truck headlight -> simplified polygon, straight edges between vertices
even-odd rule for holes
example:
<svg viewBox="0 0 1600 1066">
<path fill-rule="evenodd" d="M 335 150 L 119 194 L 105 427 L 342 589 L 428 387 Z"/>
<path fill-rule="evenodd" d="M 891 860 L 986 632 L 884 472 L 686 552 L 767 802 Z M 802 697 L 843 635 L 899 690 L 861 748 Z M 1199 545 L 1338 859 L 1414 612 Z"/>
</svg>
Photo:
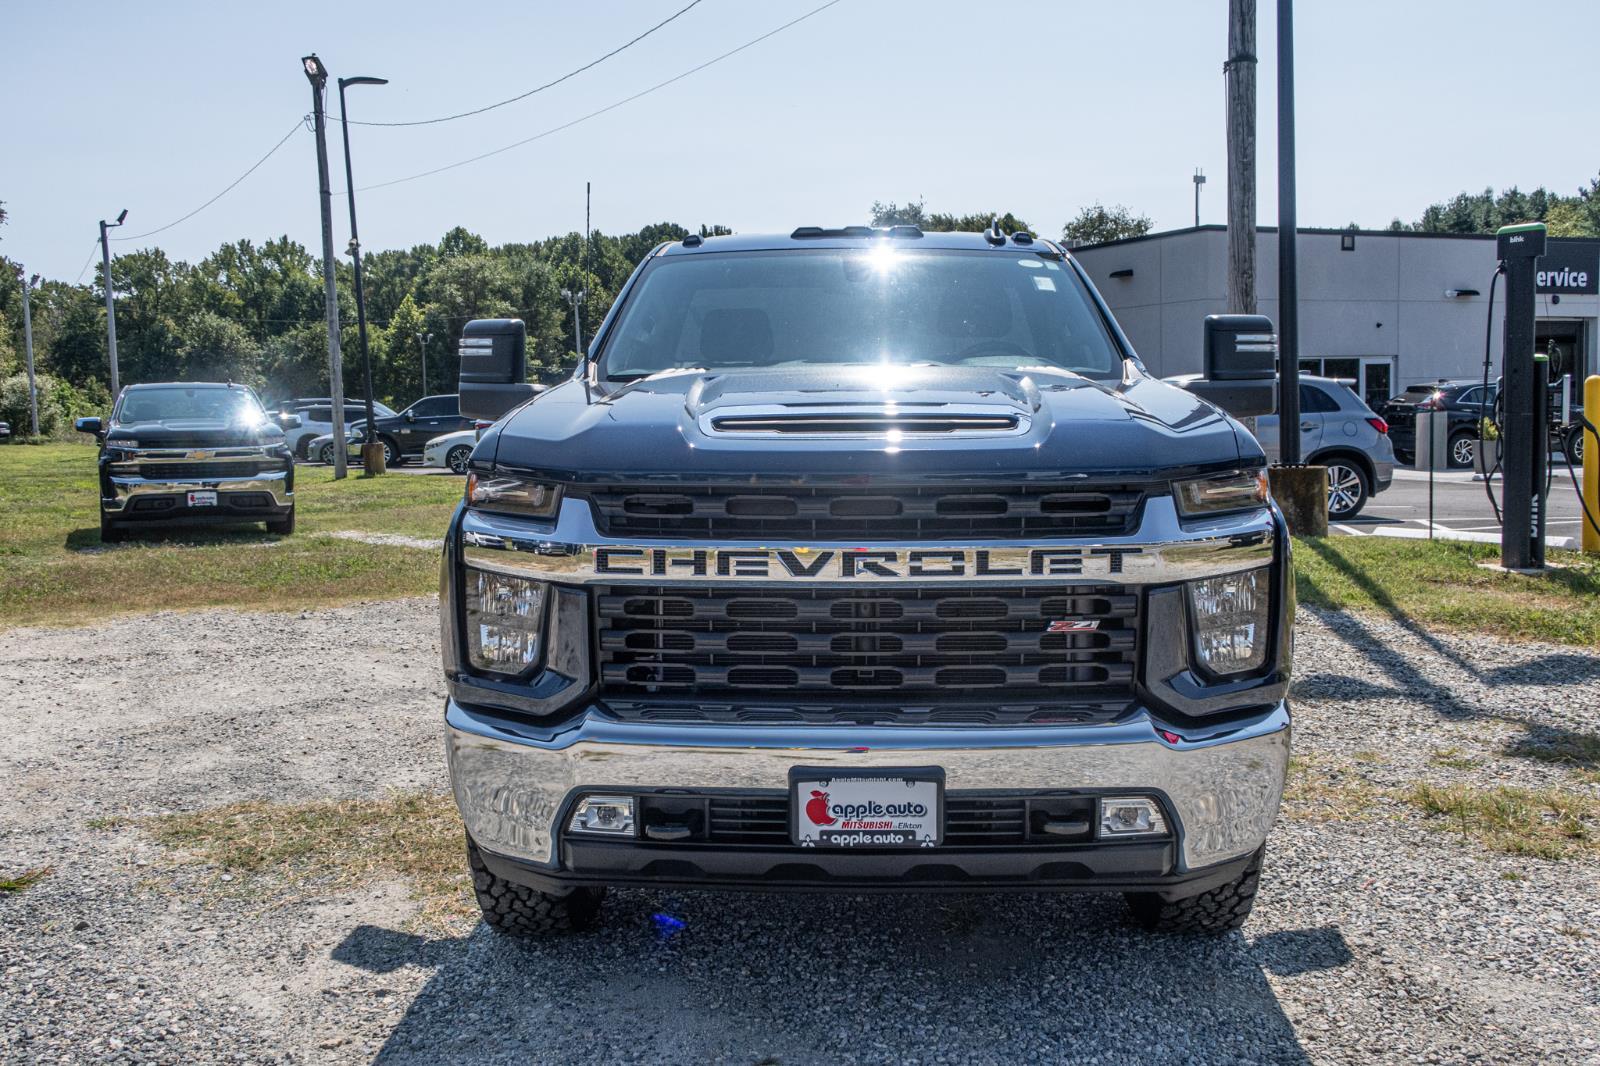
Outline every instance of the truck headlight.
<svg viewBox="0 0 1600 1066">
<path fill-rule="evenodd" d="M 507 475 L 482 475 L 474 472 L 469 475 L 466 487 L 466 499 L 468 506 L 481 510 L 549 520 L 555 516 L 560 501 L 560 487 L 556 484 Z"/>
<path fill-rule="evenodd" d="M 1198 517 L 1253 509 L 1265 506 L 1270 496 L 1267 476 L 1264 468 L 1216 476 L 1179 481 L 1174 486 L 1178 509 L 1184 517 Z"/>
<path fill-rule="evenodd" d="M 1267 649 L 1271 576 L 1270 568 L 1262 568 L 1189 582 L 1188 591 L 1194 628 L 1195 654 L 1199 665 L 1213 675 L 1234 675 L 1257 669 L 1264 663 Z"/>
<path fill-rule="evenodd" d="M 463 599 L 469 659 L 474 668 L 497 674 L 521 675 L 538 661 L 545 609 L 546 587 L 543 583 L 524 578 L 493 573 L 468 567 L 464 572 Z"/>
</svg>

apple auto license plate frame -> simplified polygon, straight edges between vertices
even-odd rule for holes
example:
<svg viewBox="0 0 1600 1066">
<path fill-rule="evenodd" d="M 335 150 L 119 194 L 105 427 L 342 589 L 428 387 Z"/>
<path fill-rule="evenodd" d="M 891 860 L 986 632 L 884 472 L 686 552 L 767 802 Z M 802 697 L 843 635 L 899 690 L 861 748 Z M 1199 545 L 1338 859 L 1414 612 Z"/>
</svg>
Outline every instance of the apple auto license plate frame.
<svg viewBox="0 0 1600 1066">
<path fill-rule="evenodd" d="M 187 493 L 186 501 L 188 507 L 216 507 L 219 503 L 218 490 L 211 489 L 209 490 L 194 490 Z"/>
<path fill-rule="evenodd" d="M 930 766 L 840 770 L 832 767 L 796 766 L 789 770 L 790 838 L 796 846 L 835 849 L 899 849 L 940 846 L 943 842 L 945 810 L 945 773 L 942 767 Z"/>
</svg>

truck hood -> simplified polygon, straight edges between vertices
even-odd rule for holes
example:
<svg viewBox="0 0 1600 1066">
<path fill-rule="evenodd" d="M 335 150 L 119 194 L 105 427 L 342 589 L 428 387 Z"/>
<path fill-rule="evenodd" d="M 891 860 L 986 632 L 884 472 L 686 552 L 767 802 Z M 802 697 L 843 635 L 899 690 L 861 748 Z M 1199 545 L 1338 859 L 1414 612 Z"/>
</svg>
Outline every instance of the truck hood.
<svg viewBox="0 0 1600 1066">
<path fill-rule="evenodd" d="M 636 480 L 645 477 L 926 477 L 944 475 L 1131 478 L 1180 476 L 1261 461 L 1252 439 L 1208 402 L 1130 368 L 1128 379 L 1111 385 L 1057 369 L 1000 370 L 978 367 L 809 368 L 718 373 L 670 372 L 606 391 L 576 379 L 540 394 L 485 434 L 474 458 L 567 481 Z M 885 434 L 882 426 L 917 423 L 923 428 Z"/>
<path fill-rule="evenodd" d="M 284 442 L 283 429 L 269 420 L 258 425 L 242 424 L 200 419 L 169 419 L 116 424 L 107 433 L 107 443 L 114 443 L 129 439 L 138 441 L 141 447 L 150 448 L 194 446 L 224 446 L 269 445 Z"/>
</svg>

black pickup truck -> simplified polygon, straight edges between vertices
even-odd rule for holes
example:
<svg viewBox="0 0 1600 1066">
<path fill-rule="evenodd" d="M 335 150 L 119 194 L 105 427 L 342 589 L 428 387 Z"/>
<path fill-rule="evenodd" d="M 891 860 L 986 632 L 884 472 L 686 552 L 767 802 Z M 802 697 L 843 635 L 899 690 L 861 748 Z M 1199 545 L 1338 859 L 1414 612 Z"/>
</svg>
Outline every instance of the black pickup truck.
<svg viewBox="0 0 1600 1066">
<path fill-rule="evenodd" d="M 265 522 L 268 532 L 287 535 L 294 531 L 294 462 L 284 438 L 284 428 L 296 428 L 299 419 L 272 420 L 249 388 L 239 384 L 175 382 L 131 385 L 121 390 L 108 420 L 81 417 L 74 426 L 99 441 L 100 533 L 104 542 L 119 541 L 131 527 L 177 523 L 220 523 Z"/>
<path fill-rule="evenodd" d="M 470 322 L 461 340 L 463 413 L 498 420 L 475 447 L 465 495 L 445 538 L 442 605 L 448 762 L 484 918 L 502 932 L 540 933 L 590 924 L 609 885 L 818 890 L 1115 890 L 1148 928 L 1217 932 L 1239 926 L 1250 911 L 1287 769 L 1293 588 L 1285 523 L 1268 496 L 1262 448 L 1231 416 L 1271 410 L 1276 339 L 1264 318 L 1220 315 L 1206 320 L 1207 376 L 1185 391 L 1150 376 L 1080 267 L 1061 247 L 1025 234 L 924 234 L 913 227 L 802 229 L 786 235 L 691 238 L 656 248 L 629 279 L 571 380 L 529 399 L 521 322 Z"/>
</svg>

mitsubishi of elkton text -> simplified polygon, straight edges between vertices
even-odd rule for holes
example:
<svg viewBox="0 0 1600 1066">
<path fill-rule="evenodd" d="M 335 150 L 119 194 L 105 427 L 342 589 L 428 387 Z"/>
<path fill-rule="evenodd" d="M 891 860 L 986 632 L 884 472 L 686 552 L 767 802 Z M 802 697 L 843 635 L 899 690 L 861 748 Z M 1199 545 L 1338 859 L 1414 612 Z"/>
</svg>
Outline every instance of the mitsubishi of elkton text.
<svg viewBox="0 0 1600 1066">
<path fill-rule="evenodd" d="M 607 885 L 814 890 L 1116 890 L 1147 928 L 1223 932 L 1248 917 L 1286 775 L 1293 588 L 1285 524 L 1268 496 L 1262 448 L 1232 416 L 1270 412 L 1277 346 L 1270 321 L 1249 315 L 1205 319 L 1206 377 L 1184 390 L 1150 377 L 1077 262 L 1057 245 L 1022 234 L 936 234 L 903 227 L 802 228 L 781 236 L 691 237 L 656 248 L 631 276 L 571 379 L 536 395 L 525 382 L 525 338 L 520 320 L 470 322 L 461 339 L 463 415 L 497 420 L 472 451 L 466 494 L 445 539 L 442 606 L 448 760 L 478 898 L 492 927 L 525 934 L 581 927 L 596 920 Z"/>
</svg>

